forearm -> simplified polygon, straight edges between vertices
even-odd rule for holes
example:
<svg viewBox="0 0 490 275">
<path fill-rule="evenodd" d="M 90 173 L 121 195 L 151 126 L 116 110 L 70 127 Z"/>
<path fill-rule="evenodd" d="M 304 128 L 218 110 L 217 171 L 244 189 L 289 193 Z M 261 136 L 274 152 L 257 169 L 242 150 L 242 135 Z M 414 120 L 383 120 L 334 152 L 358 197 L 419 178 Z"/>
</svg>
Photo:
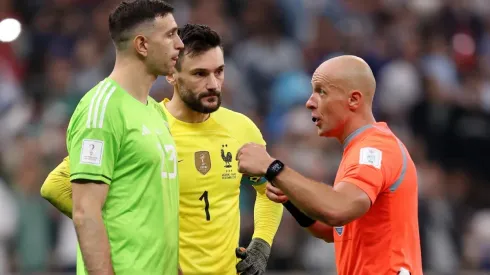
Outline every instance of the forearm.
<svg viewBox="0 0 490 275">
<path fill-rule="evenodd" d="M 285 167 L 283 171 L 277 175 L 273 181 L 273 184 L 282 190 L 292 203 L 310 217 L 331 226 L 338 226 L 343 225 L 345 216 L 344 213 L 348 207 L 348 199 L 328 185 L 311 180 L 301 175 L 288 167 Z"/>
<path fill-rule="evenodd" d="M 74 222 L 83 259 L 88 272 L 91 275 L 114 275 L 110 253 L 110 247 L 106 230 L 101 213 L 93 215 L 74 213 Z"/>
<path fill-rule="evenodd" d="M 255 203 L 254 210 L 254 231 L 253 238 L 260 238 L 266 241 L 270 245 L 272 245 L 273 240 L 282 219 L 283 209 L 282 205 L 270 201 L 264 193 L 258 191 Z"/>
<path fill-rule="evenodd" d="M 327 242 L 333 242 L 333 228 L 326 224 L 319 221 L 314 220 L 309 217 L 295 206 L 292 202 L 288 200 L 282 204 L 289 212 L 292 216 L 298 223 L 302 227 L 306 229 L 312 235 L 317 238 L 322 239 Z"/>
</svg>

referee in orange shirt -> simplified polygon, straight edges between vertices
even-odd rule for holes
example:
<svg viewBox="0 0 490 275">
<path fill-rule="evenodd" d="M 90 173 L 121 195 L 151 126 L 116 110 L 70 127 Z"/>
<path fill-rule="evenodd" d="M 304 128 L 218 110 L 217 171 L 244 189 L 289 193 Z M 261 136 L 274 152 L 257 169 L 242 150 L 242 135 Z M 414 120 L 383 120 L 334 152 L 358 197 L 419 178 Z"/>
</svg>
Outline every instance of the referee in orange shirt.
<svg viewBox="0 0 490 275">
<path fill-rule="evenodd" d="M 253 176 L 265 176 L 272 185 L 267 185 L 267 195 L 273 201 L 283 203 L 300 225 L 308 229 L 314 236 L 335 244 L 337 271 L 339 275 L 382 275 L 386 274 L 421 275 L 422 271 L 418 220 L 418 193 L 416 168 L 405 146 L 391 131 L 385 123 L 375 121 L 372 111 L 372 104 L 376 86 L 372 71 L 365 61 L 355 56 L 341 56 L 324 61 L 314 73 L 312 79 L 313 92 L 305 106 L 312 111 L 312 120 L 316 125 L 320 136 L 333 137 L 339 140 L 343 146 L 343 155 L 333 187 L 304 177 L 268 154 L 264 146 L 253 144 L 247 144 L 242 147 L 237 155 L 240 172 Z"/>
</svg>

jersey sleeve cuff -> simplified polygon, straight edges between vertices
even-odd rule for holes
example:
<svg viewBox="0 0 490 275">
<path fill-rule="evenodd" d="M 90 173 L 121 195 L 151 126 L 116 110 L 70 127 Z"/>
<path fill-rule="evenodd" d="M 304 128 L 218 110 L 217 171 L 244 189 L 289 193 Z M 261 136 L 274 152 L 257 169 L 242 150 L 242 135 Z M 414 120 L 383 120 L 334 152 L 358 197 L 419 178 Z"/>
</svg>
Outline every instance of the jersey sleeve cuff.
<svg viewBox="0 0 490 275">
<path fill-rule="evenodd" d="M 109 185 L 111 184 L 112 180 L 111 178 L 102 174 L 88 173 L 75 173 L 70 175 L 70 181 L 72 182 L 78 180 L 85 180 L 97 182 L 102 182 Z"/>
<path fill-rule="evenodd" d="M 241 183 L 241 184 L 250 185 L 255 185 L 253 186 L 261 185 L 267 182 L 267 178 L 266 180 L 265 177 L 256 177 L 242 176 Z"/>
<path fill-rule="evenodd" d="M 345 182 L 350 183 L 355 185 L 367 194 L 373 205 L 376 199 L 376 195 L 375 194 L 366 183 L 358 179 L 352 178 L 345 178 L 340 181 L 341 182 Z"/>
</svg>

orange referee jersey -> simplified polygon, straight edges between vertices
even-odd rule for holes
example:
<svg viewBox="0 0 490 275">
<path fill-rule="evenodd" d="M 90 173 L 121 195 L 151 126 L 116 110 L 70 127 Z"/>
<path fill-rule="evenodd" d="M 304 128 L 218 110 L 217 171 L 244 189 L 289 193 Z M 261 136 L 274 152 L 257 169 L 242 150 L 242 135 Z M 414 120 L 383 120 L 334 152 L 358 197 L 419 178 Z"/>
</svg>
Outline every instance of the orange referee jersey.
<svg viewBox="0 0 490 275">
<path fill-rule="evenodd" d="M 422 275 L 422 270 L 418 218 L 418 193 L 416 168 L 407 150 L 400 140 L 394 135 L 384 122 L 362 127 L 350 135 L 344 143 L 344 154 L 334 184 L 341 182 L 346 182 L 354 184 L 363 190 L 369 197 L 372 203 L 370 210 L 362 217 L 342 227 L 337 227 L 333 229 L 338 275 L 386 275 L 391 274 L 410 275 Z"/>
</svg>

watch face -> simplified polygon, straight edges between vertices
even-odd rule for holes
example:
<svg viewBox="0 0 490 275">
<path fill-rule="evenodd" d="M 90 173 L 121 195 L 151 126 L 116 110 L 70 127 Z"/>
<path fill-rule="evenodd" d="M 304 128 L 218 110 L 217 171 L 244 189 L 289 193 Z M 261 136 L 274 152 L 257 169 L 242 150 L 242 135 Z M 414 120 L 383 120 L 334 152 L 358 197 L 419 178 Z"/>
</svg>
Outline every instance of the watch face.
<svg viewBox="0 0 490 275">
<path fill-rule="evenodd" d="M 282 165 L 280 163 L 276 162 L 271 168 L 273 169 L 270 169 L 274 172 L 277 172 L 281 169 Z"/>
</svg>

